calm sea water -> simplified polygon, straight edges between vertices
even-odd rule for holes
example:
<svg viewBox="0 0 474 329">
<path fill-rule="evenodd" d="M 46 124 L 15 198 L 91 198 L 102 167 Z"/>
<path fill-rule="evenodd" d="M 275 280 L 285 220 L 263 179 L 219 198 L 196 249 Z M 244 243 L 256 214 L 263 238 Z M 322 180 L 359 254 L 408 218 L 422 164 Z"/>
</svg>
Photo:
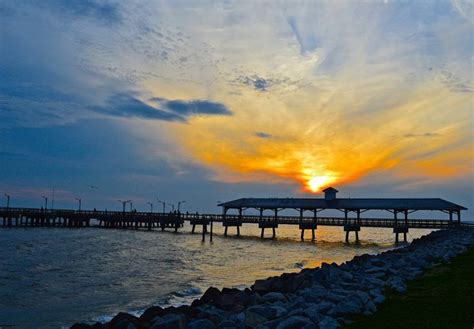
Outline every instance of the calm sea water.
<svg viewBox="0 0 474 329">
<path fill-rule="evenodd" d="M 298 228 L 282 225 L 277 230 L 277 240 L 260 240 L 258 227 L 248 224 L 241 229 L 241 237 L 223 237 L 221 224 L 215 224 L 217 233 L 212 244 L 207 241 L 202 244 L 200 234 L 192 235 L 188 226 L 177 233 L 154 231 L 114 230 L 91 228 L 75 229 L 53 228 L 0 228 L 0 327 L 12 326 L 16 328 L 60 328 L 81 321 L 104 321 L 120 311 L 139 312 L 152 305 L 177 305 L 189 303 L 204 292 L 209 286 L 224 287 L 243 287 L 251 285 L 256 279 L 277 275 L 286 272 L 298 271 L 302 268 L 319 266 L 323 262 L 343 262 L 363 253 L 377 253 L 395 247 L 390 229 L 361 229 L 361 245 L 343 244 L 344 234 L 341 228 L 320 227 L 317 231 L 317 242 L 300 242 Z M 426 230 L 410 230 L 409 240 L 430 232 Z M 230 235 L 234 234 L 234 228 L 230 228 Z"/>
</svg>

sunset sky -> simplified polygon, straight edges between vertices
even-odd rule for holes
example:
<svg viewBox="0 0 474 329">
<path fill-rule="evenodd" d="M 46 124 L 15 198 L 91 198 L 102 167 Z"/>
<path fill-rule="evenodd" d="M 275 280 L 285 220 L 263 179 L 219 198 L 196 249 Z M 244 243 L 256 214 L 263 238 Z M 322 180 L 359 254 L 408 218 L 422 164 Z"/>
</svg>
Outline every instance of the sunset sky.
<svg viewBox="0 0 474 329">
<path fill-rule="evenodd" d="M 0 192 L 12 195 L 12 206 L 42 206 L 41 196 L 55 194 L 55 207 L 76 207 L 75 197 L 81 197 L 85 208 L 121 209 L 118 199 L 132 199 L 137 209 L 148 209 L 146 203 L 158 197 L 169 202 L 187 200 L 185 211 L 217 211 L 215 203 L 245 196 L 319 196 L 323 187 L 335 186 L 343 197 L 441 197 L 474 208 L 474 39 L 474 6 L 472 1 L 145 1 L 55 0 L 41 1 L 0 1 Z"/>
</svg>

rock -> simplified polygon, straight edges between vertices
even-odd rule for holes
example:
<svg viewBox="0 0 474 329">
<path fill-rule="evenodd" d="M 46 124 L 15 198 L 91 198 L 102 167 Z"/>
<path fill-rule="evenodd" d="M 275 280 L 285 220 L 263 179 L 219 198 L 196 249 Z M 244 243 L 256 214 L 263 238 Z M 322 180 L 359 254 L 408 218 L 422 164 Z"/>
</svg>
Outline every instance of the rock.
<svg viewBox="0 0 474 329">
<path fill-rule="evenodd" d="M 385 296 L 381 295 L 377 297 L 372 301 L 376 304 L 380 304 L 384 302 L 385 300 Z"/>
<path fill-rule="evenodd" d="M 338 303 L 342 301 L 346 298 L 346 296 L 341 294 L 337 294 L 331 291 L 325 296 L 325 300 L 326 299 L 330 301 L 337 304 Z"/>
<path fill-rule="evenodd" d="M 320 309 L 317 304 L 308 304 L 310 305 L 303 310 L 304 315 L 308 317 L 308 318 L 315 323 L 319 323 L 320 319 Z"/>
<path fill-rule="evenodd" d="M 322 329 L 336 329 L 338 328 L 338 324 L 336 320 L 331 317 L 327 316 L 323 316 L 320 321 L 319 324 L 319 328 Z"/>
<path fill-rule="evenodd" d="M 209 320 L 205 319 L 197 319 L 199 320 L 194 320 L 189 323 L 186 328 L 187 329 L 215 329 L 217 328 L 215 324 Z"/>
<path fill-rule="evenodd" d="M 264 316 L 257 313 L 246 311 L 245 314 L 245 325 L 249 327 L 254 327 L 258 325 L 268 321 L 268 319 L 264 317 Z"/>
<path fill-rule="evenodd" d="M 219 297 L 221 293 L 220 292 L 217 288 L 213 287 L 209 287 L 200 299 L 193 301 L 192 306 L 197 306 L 201 305 L 208 304 L 214 301 Z"/>
<path fill-rule="evenodd" d="M 216 306 L 209 305 L 206 305 L 198 307 L 198 311 L 199 311 L 201 316 L 209 319 L 213 322 L 215 323 L 219 323 L 227 318 L 228 318 L 228 313 L 215 307 Z"/>
<path fill-rule="evenodd" d="M 326 314 L 332 309 L 335 307 L 335 304 L 331 302 L 329 302 L 323 301 L 325 302 L 318 303 L 317 306 L 319 310 L 320 313 Z"/>
<path fill-rule="evenodd" d="M 307 300 L 312 301 L 316 301 L 328 295 L 328 291 L 323 287 L 319 286 L 315 286 L 315 287 L 303 289 L 300 294 Z"/>
<path fill-rule="evenodd" d="M 363 291 L 356 291 L 354 294 L 363 304 L 367 304 L 370 300 L 370 298 L 369 294 Z"/>
<path fill-rule="evenodd" d="M 368 315 L 372 314 L 376 312 L 377 308 L 374 302 L 370 301 L 365 305 L 365 310 L 363 312 L 364 315 Z"/>
<path fill-rule="evenodd" d="M 276 329 L 316 329 L 317 327 L 311 320 L 305 317 L 301 316 L 292 316 L 281 321 L 276 327 Z"/>
<path fill-rule="evenodd" d="M 287 298 L 282 293 L 276 292 L 271 292 L 262 296 L 262 300 L 267 303 L 283 302 L 283 303 L 287 302 Z"/>
<path fill-rule="evenodd" d="M 244 328 L 244 325 L 242 325 L 239 323 L 234 322 L 230 320 L 225 320 L 220 323 L 219 322 L 218 328 L 221 329 L 237 329 Z"/>
<path fill-rule="evenodd" d="M 141 315 L 139 319 L 142 321 L 149 323 L 154 318 L 158 316 L 162 316 L 166 314 L 165 313 L 164 309 L 158 306 L 153 306 L 145 310 L 145 312 Z"/>
<path fill-rule="evenodd" d="M 256 280 L 254 284 L 254 285 L 251 286 L 251 289 L 258 292 L 267 292 L 271 290 L 272 283 L 271 279 L 266 279 L 264 280 Z"/>
<path fill-rule="evenodd" d="M 249 308 L 245 310 L 245 321 L 246 325 L 254 326 L 264 322 L 278 318 L 287 314 L 287 310 L 283 307 L 272 305 L 262 305 L 260 306 L 254 306 Z"/>
<path fill-rule="evenodd" d="M 133 324 L 136 328 L 140 322 L 139 318 L 136 317 L 127 313 L 120 312 L 107 324 L 109 328 L 114 329 L 128 329 L 129 324 Z"/>
<path fill-rule="evenodd" d="M 153 319 L 153 321 L 150 327 L 150 329 L 185 329 L 186 327 L 186 317 L 182 314 L 167 314 L 167 315 Z"/>
<path fill-rule="evenodd" d="M 359 299 L 352 298 L 348 298 L 338 303 L 335 309 L 335 314 L 358 314 L 362 312 L 362 304 Z"/>
<path fill-rule="evenodd" d="M 87 324 L 81 323 L 77 323 L 75 324 L 69 328 L 72 329 L 90 329 L 93 327 Z"/>
</svg>

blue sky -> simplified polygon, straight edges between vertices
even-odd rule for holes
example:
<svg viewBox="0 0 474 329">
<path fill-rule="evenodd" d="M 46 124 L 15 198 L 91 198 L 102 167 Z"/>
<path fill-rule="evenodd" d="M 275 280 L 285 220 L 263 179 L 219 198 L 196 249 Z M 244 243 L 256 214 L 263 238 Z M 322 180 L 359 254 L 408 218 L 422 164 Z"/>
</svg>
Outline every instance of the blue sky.
<svg viewBox="0 0 474 329">
<path fill-rule="evenodd" d="M 442 197 L 472 208 L 474 204 L 473 86 L 473 2 L 464 1 L 403 2 L 395 1 L 348 2 L 306 1 L 125 1 L 88 0 L 8 1 L 0 2 L 0 190 L 12 195 L 13 205 L 41 206 L 41 196 L 55 191 L 56 206 L 75 207 L 75 197 L 82 197 L 84 207 L 121 208 L 116 199 L 132 199 L 137 208 L 143 209 L 158 196 L 170 202 L 186 200 L 187 210 L 216 211 L 216 202 L 246 196 L 315 196 L 324 186 L 336 185 L 343 196 L 399 196 Z"/>
</svg>

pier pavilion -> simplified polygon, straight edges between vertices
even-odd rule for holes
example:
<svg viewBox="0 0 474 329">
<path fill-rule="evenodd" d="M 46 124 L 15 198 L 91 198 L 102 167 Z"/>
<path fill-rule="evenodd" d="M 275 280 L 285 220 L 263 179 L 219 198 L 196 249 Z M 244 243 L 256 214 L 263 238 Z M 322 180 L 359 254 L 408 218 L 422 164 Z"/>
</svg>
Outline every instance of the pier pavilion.
<svg viewBox="0 0 474 329">
<path fill-rule="evenodd" d="M 355 232 L 356 240 L 360 240 L 358 234 L 362 226 L 371 227 L 393 227 L 393 232 L 396 236 L 396 243 L 399 239 L 399 234 L 403 233 L 406 242 L 409 227 L 413 227 L 413 220 L 409 220 L 409 215 L 417 211 L 439 211 L 447 214 L 449 219 L 444 221 L 448 227 L 455 227 L 461 224 L 461 211 L 467 208 L 439 198 L 337 198 L 338 189 L 330 187 L 324 190 L 324 198 L 243 198 L 218 204 L 223 208 L 222 220 L 226 235 L 229 226 L 236 226 L 238 236 L 243 222 L 242 212 L 246 209 L 255 209 L 259 211 L 258 224 L 263 238 L 266 228 L 271 228 L 273 237 L 277 235 L 275 231 L 279 224 L 286 224 L 286 221 L 280 220 L 278 213 L 285 209 L 293 209 L 299 212 L 298 226 L 301 231 L 301 239 L 303 239 L 305 230 L 311 230 L 313 241 L 315 238 L 315 231 L 318 225 L 337 226 L 343 226 L 347 243 L 350 232 Z M 393 219 L 360 218 L 362 213 L 373 211 L 387 211 L 393 214 Z M 337 210 L 345 213 L 343 218 L 318 217 L 318 213 L 329 209 Z M 428 219 L 426 223 L 418 222 L 417 227 L 430 227 Z M 238 216 L 232 216 L 228 215 L 229 210 L 237 210 Z M 308 211 L 312 213 L 311 221 L 303 214 Z M 264 216 L 264 211 L 272 211 L 274 216 Z"/>
</svg>

